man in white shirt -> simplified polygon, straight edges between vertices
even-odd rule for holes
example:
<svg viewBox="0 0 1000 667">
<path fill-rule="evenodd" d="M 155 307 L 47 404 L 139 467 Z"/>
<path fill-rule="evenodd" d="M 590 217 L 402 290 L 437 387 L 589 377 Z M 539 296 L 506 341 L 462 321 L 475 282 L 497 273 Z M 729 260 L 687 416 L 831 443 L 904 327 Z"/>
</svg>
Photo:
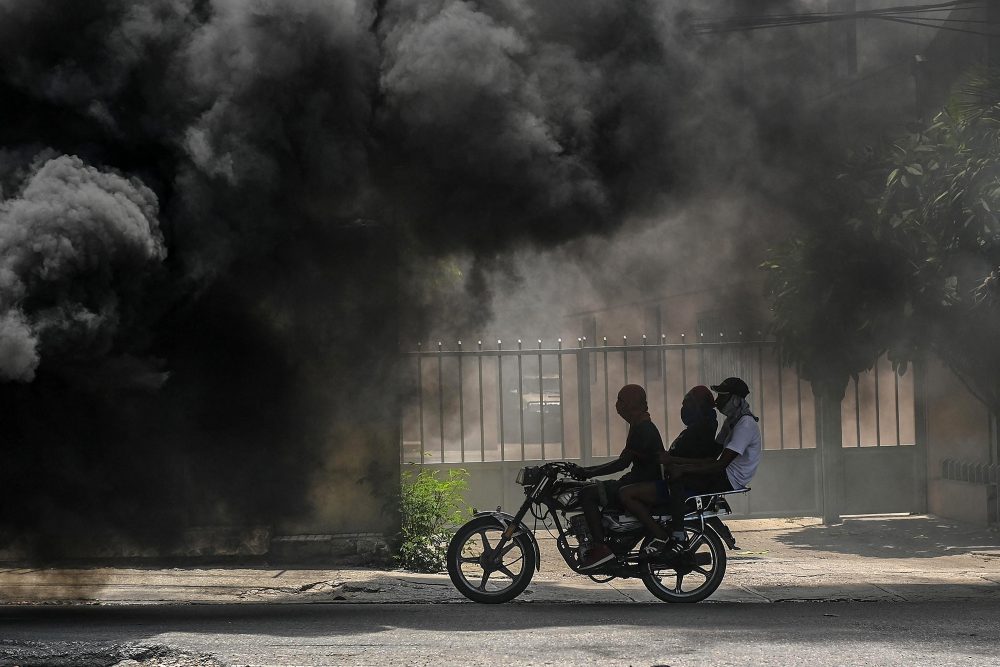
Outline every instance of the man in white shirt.
<svg viewBox="0 0 1000 667">
<path fill-rule="evenodd" d="M 685 547 L 686 535 L 683 528 L 686 498 L 695 495 L 736 490 L 747 486 L 755 473 L 761 457 L 762 441 L 757 417 L 752 414 L 747 398 L 750 389 L 741 378 L 731 377 L 710 388 L 717 393 L 715 406 L 726 418 L 715 440 L 724 446 L 717 460 L 685 459 L 671 456 L 667 451 L 660 455 L 661 462 L 666 466 L 669 480 L 627 486 L 619 492 L 625 506 L 645 524 L 654 538 L 647 546 L 647 553 L 681 553 Z M 671 509 L 671 532 L 669 536 L 652 518 L 649 511 L 654 504 L 668 503 Z"/>
</svg>

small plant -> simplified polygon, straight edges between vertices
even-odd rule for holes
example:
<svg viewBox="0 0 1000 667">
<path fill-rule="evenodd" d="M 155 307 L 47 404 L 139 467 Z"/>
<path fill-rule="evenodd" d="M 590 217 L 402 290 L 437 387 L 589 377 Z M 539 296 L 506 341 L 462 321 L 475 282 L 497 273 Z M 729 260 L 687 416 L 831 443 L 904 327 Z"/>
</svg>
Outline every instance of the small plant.
<svg viewBox="0 0 1000 667">
<path fill-rule="evenodd" d="M 401 498 L 401 538 L 398 558 L 401 566 L 410 570 L 424 572 L 439 572 L 445 568 L 445 557 L 450 536 L 448 527 L 462 521 L 464 502 L 461 495 L 467 488 L 467 471 L 459 469 L 449 470 L 445 479 L 438 479 L 437 471 L 425 469 L 418 473 L 406 472 L 402 475 Z"/>
</svg>

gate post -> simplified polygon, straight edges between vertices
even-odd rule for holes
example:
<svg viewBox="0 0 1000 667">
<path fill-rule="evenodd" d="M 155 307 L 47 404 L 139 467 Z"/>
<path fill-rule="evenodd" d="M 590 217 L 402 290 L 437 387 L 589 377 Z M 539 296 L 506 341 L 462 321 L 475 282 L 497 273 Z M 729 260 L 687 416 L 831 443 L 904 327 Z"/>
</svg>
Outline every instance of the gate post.
<svg viewBox="0 0 1000 667">
<path fill-rule="evenodd" d="M 816 480 L 818 501 L 823 523 L 828 525 L 839 523 L 845 500 L 845 475 L 843 443 L 841 405 L 846 384 L 841 385 L 838 391 L 837 383 L 818 381 L 812 383 L 815 405 L 816 439 Z"/>
<path fill-rule="evenodd" d="M 914 413 L 914 436 L 913 507 L 912 512 L 916 514 L 925 514 L 927 510 L 927 446 L 928 432 L 927 409 L 926 359 L 918 358 L 913 361 Z"/>
<path fill-rule="evenodd" d="M 581 465 L 586 466 L 590 465 L 592 456 L 591 401 L 590 352 L 584 345 L 584 339 L 579 341 L 580 346 L 576 353 L 577 361 L 577 391 L 579 426 L 579 437 Z"/>
</svg>

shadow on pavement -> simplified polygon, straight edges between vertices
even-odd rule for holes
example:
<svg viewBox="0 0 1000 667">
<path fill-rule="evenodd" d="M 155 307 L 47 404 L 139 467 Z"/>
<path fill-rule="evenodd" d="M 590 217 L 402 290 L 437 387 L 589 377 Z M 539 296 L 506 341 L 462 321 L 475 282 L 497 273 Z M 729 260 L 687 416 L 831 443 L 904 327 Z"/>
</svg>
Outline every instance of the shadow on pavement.
<svg viewBox="0 0 1000 667">
<path fill-rule="evenodd" d="M 480 605 L 473 603 L 436 605 L 429 609 L 426 605 L 270 604 L 152 605 L 125 607 L 0 607 L 0 622 L 4 629 L 3 643 L 40 638 L 40 629 L 58 633 L 59 641 L 102 641 L 137 642 L 153 639 L 160 642 L 167 633 L 219 634 L 262 634 L 274 637 L 303 638 L 382 632 L 400 628 L 432 632 L 461 633 L 537 631 L 617 625 L 648 626 L 653 632 L 696 632 L 712 623 L 714 627 L 738 627 L 741 634 L 760 640 L 788 638 L 789 624 L 806 617 L 826 624 L 810 629 L 804 622 L 796 633 L 802 641 L 835 642 L 838 633 L 856 634 L 861 624 L 870 631 L 912 634 L 912 641 L 931 641 L 918 630 L 920 625 L 964 634 L 984 632 L 994 644 L 992 619 L 1000 604 L 994 597 L 971 604 L 967 601 L 925 602 L 893 606 L 893 614 L 887 614 L 884 604 L 782 602 L 766 606 L 775 613 L 761 613 L 761 606 L 732 603 L 703 603 L 694 605 L 644 604 L 572 604 L 510 603 L 506 605 Z M 928 584 L 926 593 L 932 595 L 934 584 Z"/>
<path fill-rule="evenodd" d="M 931 517 L 919 516 L 914 517 L 870 518 L 848 518 L 841 524 L 831 526 L 817 525 L 792 530 L 774 537 L 776 541 L 794 548 L 879 558 L 931 558 L 966 554 L 981 550 L 1000 550 L 1000 533 L 996 530 L 952 523 Z"/>
</svg>

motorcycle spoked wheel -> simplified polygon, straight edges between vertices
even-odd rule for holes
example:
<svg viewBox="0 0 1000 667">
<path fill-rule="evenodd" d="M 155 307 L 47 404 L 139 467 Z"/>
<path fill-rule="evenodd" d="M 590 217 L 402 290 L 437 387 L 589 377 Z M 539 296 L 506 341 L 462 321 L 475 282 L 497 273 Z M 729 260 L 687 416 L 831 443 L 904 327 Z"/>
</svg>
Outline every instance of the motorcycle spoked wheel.
<svg viewBox="0 0 1000 667">
<path fill-rule="evenodd" d="M 536 552 L 528 535 L 516 536 L 505 544 L 499 563 L 494 562 L 496 546 L 505 527 L 495 518 L 487 516 L 474 519 L 461 527 L 456 533 L 449 544 L 446 560 L 450 577 L 457 590 L 470 600 L 482 603 L 504 603 L 516 598 L 530 583 L 535 570 Z"/>
<path fill-rule="evenodd" d="M 652 594 L 661 600 L 672 603 L 692 603 L 701 601 L 710 596 L 720 585 L 725 575 L 727 559 L 725 548 L 718 536 L 710 529 L 703 532 L 698 528 L 685 526 L 690 546 L 689 551 L 675 561 L 669 563 L 655 558 L 641 561 L 639 566 L 642 582 Z M 652 538 L 647 537 L 642 542 L 643 549 Z"/>
</svg>

